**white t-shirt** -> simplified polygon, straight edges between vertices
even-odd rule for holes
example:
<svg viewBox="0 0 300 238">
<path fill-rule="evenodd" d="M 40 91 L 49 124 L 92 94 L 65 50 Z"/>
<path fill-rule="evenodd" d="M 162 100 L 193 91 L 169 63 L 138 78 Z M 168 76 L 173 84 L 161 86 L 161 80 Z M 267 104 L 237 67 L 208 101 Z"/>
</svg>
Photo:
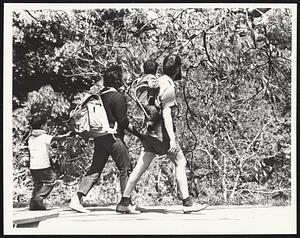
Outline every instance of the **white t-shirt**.
<svg viewBox="0 0 300 238">
<path fill-rule="evenodd" d="M 162 75 L 162 76 L 158 78 L 159 88 L 159 90 L 158 99 L 161 105 L 162 109 L 164 109 L 168 107 L 172 108 L 177 105 L 175 91 L 175 85 L 173 81 L 170 77 L 166 75 Z M 157 123 L 155 128 L 157 136 L 158 136 L 159 140 L 163 140 L 162 126 L 162 121 L 159 122 L 161 123 Z M 172 116 L 172 112 L 171 110 L 171 114 Z"/>
<path fill-rule="evenodd" d="M 47 135 L 45 131 L 41 130 L 34 130 L 28 141 L 28 146 L 30 153 L 30 169 L 41 169 L 48 168 L 50 167 L 49 150 L 50 144 L 53 137 L 54 136 L 48 135 Z"/>
</svg>

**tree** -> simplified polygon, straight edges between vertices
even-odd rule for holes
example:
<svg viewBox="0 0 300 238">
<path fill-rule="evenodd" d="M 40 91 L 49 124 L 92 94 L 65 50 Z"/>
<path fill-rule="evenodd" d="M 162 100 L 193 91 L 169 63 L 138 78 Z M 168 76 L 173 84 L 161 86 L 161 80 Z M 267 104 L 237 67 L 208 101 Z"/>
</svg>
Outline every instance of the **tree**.
<svg viewBox="0 0 300 238">
<path fill-rule="evenodd" d="M 290 197 L 291 95 L 291 12 L 287 9 L 157 9 L 101 9 L 62 11 L 47 10 L 15 12 L 13 17 L 14 33 L 14 62 L 13 77 L 14 92 L 14 150 L 18 151 L 17 144 L 23 144 L 30 130 L 26 117 L 30 117 L 33 105 L 37 105 L 38 110 L 44 109 L 49 118 L 49 130 L 59 134 L 58 128 L 68 127 L 66 121 L 74 99 L 82 91 L 98 91 L 102 88 L 101 82 L 103 70 L 112 63 L 121 65 L 125 73 L 124 81 L 127 88 L 130 119 L 136 125 L 141 128 L 143 115 L 131 97 L 131 84 L 142 72 L 142 63 L 149 58 L 156 59 L 160 66 L 166 54 L 175 53 L 182 57 L 183 81 L 177 84 L 177 92 L 180 109 L 176 123 L 180 143 L 188 160 L 188 171 L 191 193 L 197 197 L 213 198 L 215 203 L 224 202 L 238 203 L 259 201 L 261 193 L 265 197 L 271 195 L 286 194 Z M 172 165 L 162 158 L 156 161 L 137 186 L 137 190 L 150 191 L 148 196 L 138 198 L 150 202 L 172 199 L 168 194 L 176 194 L 176 185 L 172 178 Z M 67 170 L 64 181 L 68 183 L 79 179 L 89 162 L 92 148 L 78 138 L 72 143 L 66 142 L 55 149 L 65 162 Z M 133 159 L 133 167 L 141 147 L 139 141 L 128 134 L 126 140 Z M 106 186 L 113 188 L 111 178 L 116 178 L 117 172 L 111 169 L 104 172 L 102 178 Z M 52 85 L 48 87 L 40 89 L 43 85 Z M 21 168 L 15 166 L 16 172 Z M 39 92 L 30 93 L 33 89 Z"/>
</svg>

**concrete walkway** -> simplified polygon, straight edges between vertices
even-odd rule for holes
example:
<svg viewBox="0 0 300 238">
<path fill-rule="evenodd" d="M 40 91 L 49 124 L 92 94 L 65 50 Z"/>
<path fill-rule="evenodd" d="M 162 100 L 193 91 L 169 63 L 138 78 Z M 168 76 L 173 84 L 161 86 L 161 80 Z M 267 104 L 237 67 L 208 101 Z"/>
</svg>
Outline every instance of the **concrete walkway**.
<svg viewBox="0 0 300 238">
<path fill-rule="evenodd" d="M 142 214 L 120 214 L 115 212 L 115 206 L 104 206 L 102 207 L 88 207 L 92 212 L 88 214 L 78 213 L 73 211 L 68 208 L 55 208 L 50 211 L 60 212 L 58 217 L 49 219 L 41 222 L 37 228 L 14 228 L 14 233 L 19 234 L 93 234 L 191 234 L 292 234 L 296 232 L 296 213 L 292 207 L 230 206 L 211 206 L 204 210 L 196 213 L 188 214 L 183 214 L 181 210 L 181 206 L 142 207 L 146 209 Z M 14 214 L 26 212 L 25 208 L 20 209 L 14 209 Z"/>
</svg>

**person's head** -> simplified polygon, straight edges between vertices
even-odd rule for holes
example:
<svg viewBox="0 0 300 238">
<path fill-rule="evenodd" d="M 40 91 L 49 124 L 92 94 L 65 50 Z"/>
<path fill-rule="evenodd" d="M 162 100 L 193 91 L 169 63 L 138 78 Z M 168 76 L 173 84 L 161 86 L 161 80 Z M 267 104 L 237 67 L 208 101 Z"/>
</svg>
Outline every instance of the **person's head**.
<svg viewBox="0 0 300 238">
<path fill-rule="evenodd" d="M 31 118 L 30 123 L 30 127 L 31 125 L 32 129 L 41 129 L 41 127 L 45 124 L 47 120 L 46 116 L 39 115 L 35 115 Z"/>
<path fill-rule="evenodd" d="M 166 56 L 163 62 L 163 73 L 167 75 L 172 78 L 172 79 L 176 81 L 177 80 L 181 80 L 181 58 L 177 55 L 172 54 L 167 56 Z"/>
<path fill-rule="evenodd" d="M 103 77 L 103 85 L 106 87 L 113 87 L 117 89 L 122 87 L 124 83 L 123 82 L 123 76 L 122 69 L 121 67 L 117 65 L 112 65 L 114 66 L 111 66 L 107 69 L 105 71 Z"/>
<path fill-rule="evenodd" d="M 151 74 L 155 75 L 157 73 L 158 63 L 156 61 L 152 60 L 148 60 L 144 63 L 143 67 L 145 75 L 146 74 Z"/>
</svg>

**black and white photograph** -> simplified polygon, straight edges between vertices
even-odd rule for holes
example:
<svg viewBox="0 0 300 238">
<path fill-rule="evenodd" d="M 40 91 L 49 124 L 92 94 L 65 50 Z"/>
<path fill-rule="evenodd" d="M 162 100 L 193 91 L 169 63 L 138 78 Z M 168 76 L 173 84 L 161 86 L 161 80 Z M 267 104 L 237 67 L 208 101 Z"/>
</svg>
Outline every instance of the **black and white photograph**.
<svg viewBox="0 0 300 238">
<path fill-rule="evenodd" d="M 296 158 L 297 3 L 269 3 L 183 3 L 4 3 L 3 114 L 3 226 L 5 235 L 176 235 L 297 234 Z"/>
</svg>

